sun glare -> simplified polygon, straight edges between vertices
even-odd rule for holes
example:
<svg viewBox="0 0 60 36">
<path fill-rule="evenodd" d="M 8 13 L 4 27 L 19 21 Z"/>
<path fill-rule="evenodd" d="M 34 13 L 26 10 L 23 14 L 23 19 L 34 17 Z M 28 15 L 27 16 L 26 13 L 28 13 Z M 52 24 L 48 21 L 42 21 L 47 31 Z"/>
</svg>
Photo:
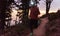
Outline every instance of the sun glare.
<svg viewBox="0 0 60 36">
<path fill-rule="evenodd" d="M 15 20 L 16 18 L 17 10 L 13 9 L 12 8 L 13 13 L 12 11 L 12 19 Z"/>
</svg>

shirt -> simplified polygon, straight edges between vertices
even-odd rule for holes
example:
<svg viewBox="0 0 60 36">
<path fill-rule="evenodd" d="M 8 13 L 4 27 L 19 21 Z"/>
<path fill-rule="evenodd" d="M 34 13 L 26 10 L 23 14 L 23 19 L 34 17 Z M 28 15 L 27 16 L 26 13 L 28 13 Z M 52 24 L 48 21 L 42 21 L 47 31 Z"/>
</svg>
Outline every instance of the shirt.
<svg viewBox="0 0 60 36">
<path fill-rule="evenodd" d="M 40 14 L 38 7 L 34 6 L 35 7 L 31 7 L 30 11 L 31 9 L 30 15 L 31 19 L 38 19 L 38 15 Z"/>
</svg>

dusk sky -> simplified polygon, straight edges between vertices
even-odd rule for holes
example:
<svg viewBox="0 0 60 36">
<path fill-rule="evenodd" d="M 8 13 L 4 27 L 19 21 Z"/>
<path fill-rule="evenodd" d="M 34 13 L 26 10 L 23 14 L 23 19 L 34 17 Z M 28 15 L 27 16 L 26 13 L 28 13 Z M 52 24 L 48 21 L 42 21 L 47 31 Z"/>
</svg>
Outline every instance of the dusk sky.
<svg viewBox="0 0 60 36">
<path fill-rule="evenodd" d="M 50 12 L 56 12 L 59 8 L 60 10 L 60 3 L 59 5 L 60 1 L 60 0 L 53 0 L 51 4 Z M 39 5 L 39 9 L 41 13 L 45 13 L 46 7 L 45 9 L 46 5 L 44 1 L 46 0 L 42 0 L 38 3 L 41 3 L 37 5 Z"/>
</svg>

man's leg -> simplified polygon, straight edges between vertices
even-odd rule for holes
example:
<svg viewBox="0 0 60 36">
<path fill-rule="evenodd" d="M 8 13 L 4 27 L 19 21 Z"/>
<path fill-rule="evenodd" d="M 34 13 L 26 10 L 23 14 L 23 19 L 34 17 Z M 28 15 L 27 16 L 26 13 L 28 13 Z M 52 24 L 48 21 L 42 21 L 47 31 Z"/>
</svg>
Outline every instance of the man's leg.
<svg viewBox="0 0 60 36">
<path fill-rule="evenodd" d="M 34 28 L 35 30 L 38 26 L 38 20 L 34 20 Z"/>
<path fill-rule="evenodd" d="M 32 18 L 30 21 L 30 29 L 31 31 L 30 36 L 33 36 L 33 23 L 34 25 L 33 20 Z"/>
</svg>

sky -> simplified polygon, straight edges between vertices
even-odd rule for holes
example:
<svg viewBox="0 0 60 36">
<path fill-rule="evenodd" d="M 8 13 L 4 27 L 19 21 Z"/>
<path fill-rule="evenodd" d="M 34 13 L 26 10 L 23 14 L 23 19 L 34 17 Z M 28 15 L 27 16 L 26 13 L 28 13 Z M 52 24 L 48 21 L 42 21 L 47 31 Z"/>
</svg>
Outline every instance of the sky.
<svg viewBox="0 0 60 36">
<path fill-rule="evenodd" d="M 60 10 L 60 3 L 59 5 L 60 1 L 60 0 L 53 0 L 51 4 L 50 12 L 56 12 L 59 8 Z M 45 12 L 46 8 L 45 0 L 42 0 L 38 2 L 41 4 L 38 4 L 39 9 L 41 13 L 45 13 L 46 11 Z"/>
</svg>

